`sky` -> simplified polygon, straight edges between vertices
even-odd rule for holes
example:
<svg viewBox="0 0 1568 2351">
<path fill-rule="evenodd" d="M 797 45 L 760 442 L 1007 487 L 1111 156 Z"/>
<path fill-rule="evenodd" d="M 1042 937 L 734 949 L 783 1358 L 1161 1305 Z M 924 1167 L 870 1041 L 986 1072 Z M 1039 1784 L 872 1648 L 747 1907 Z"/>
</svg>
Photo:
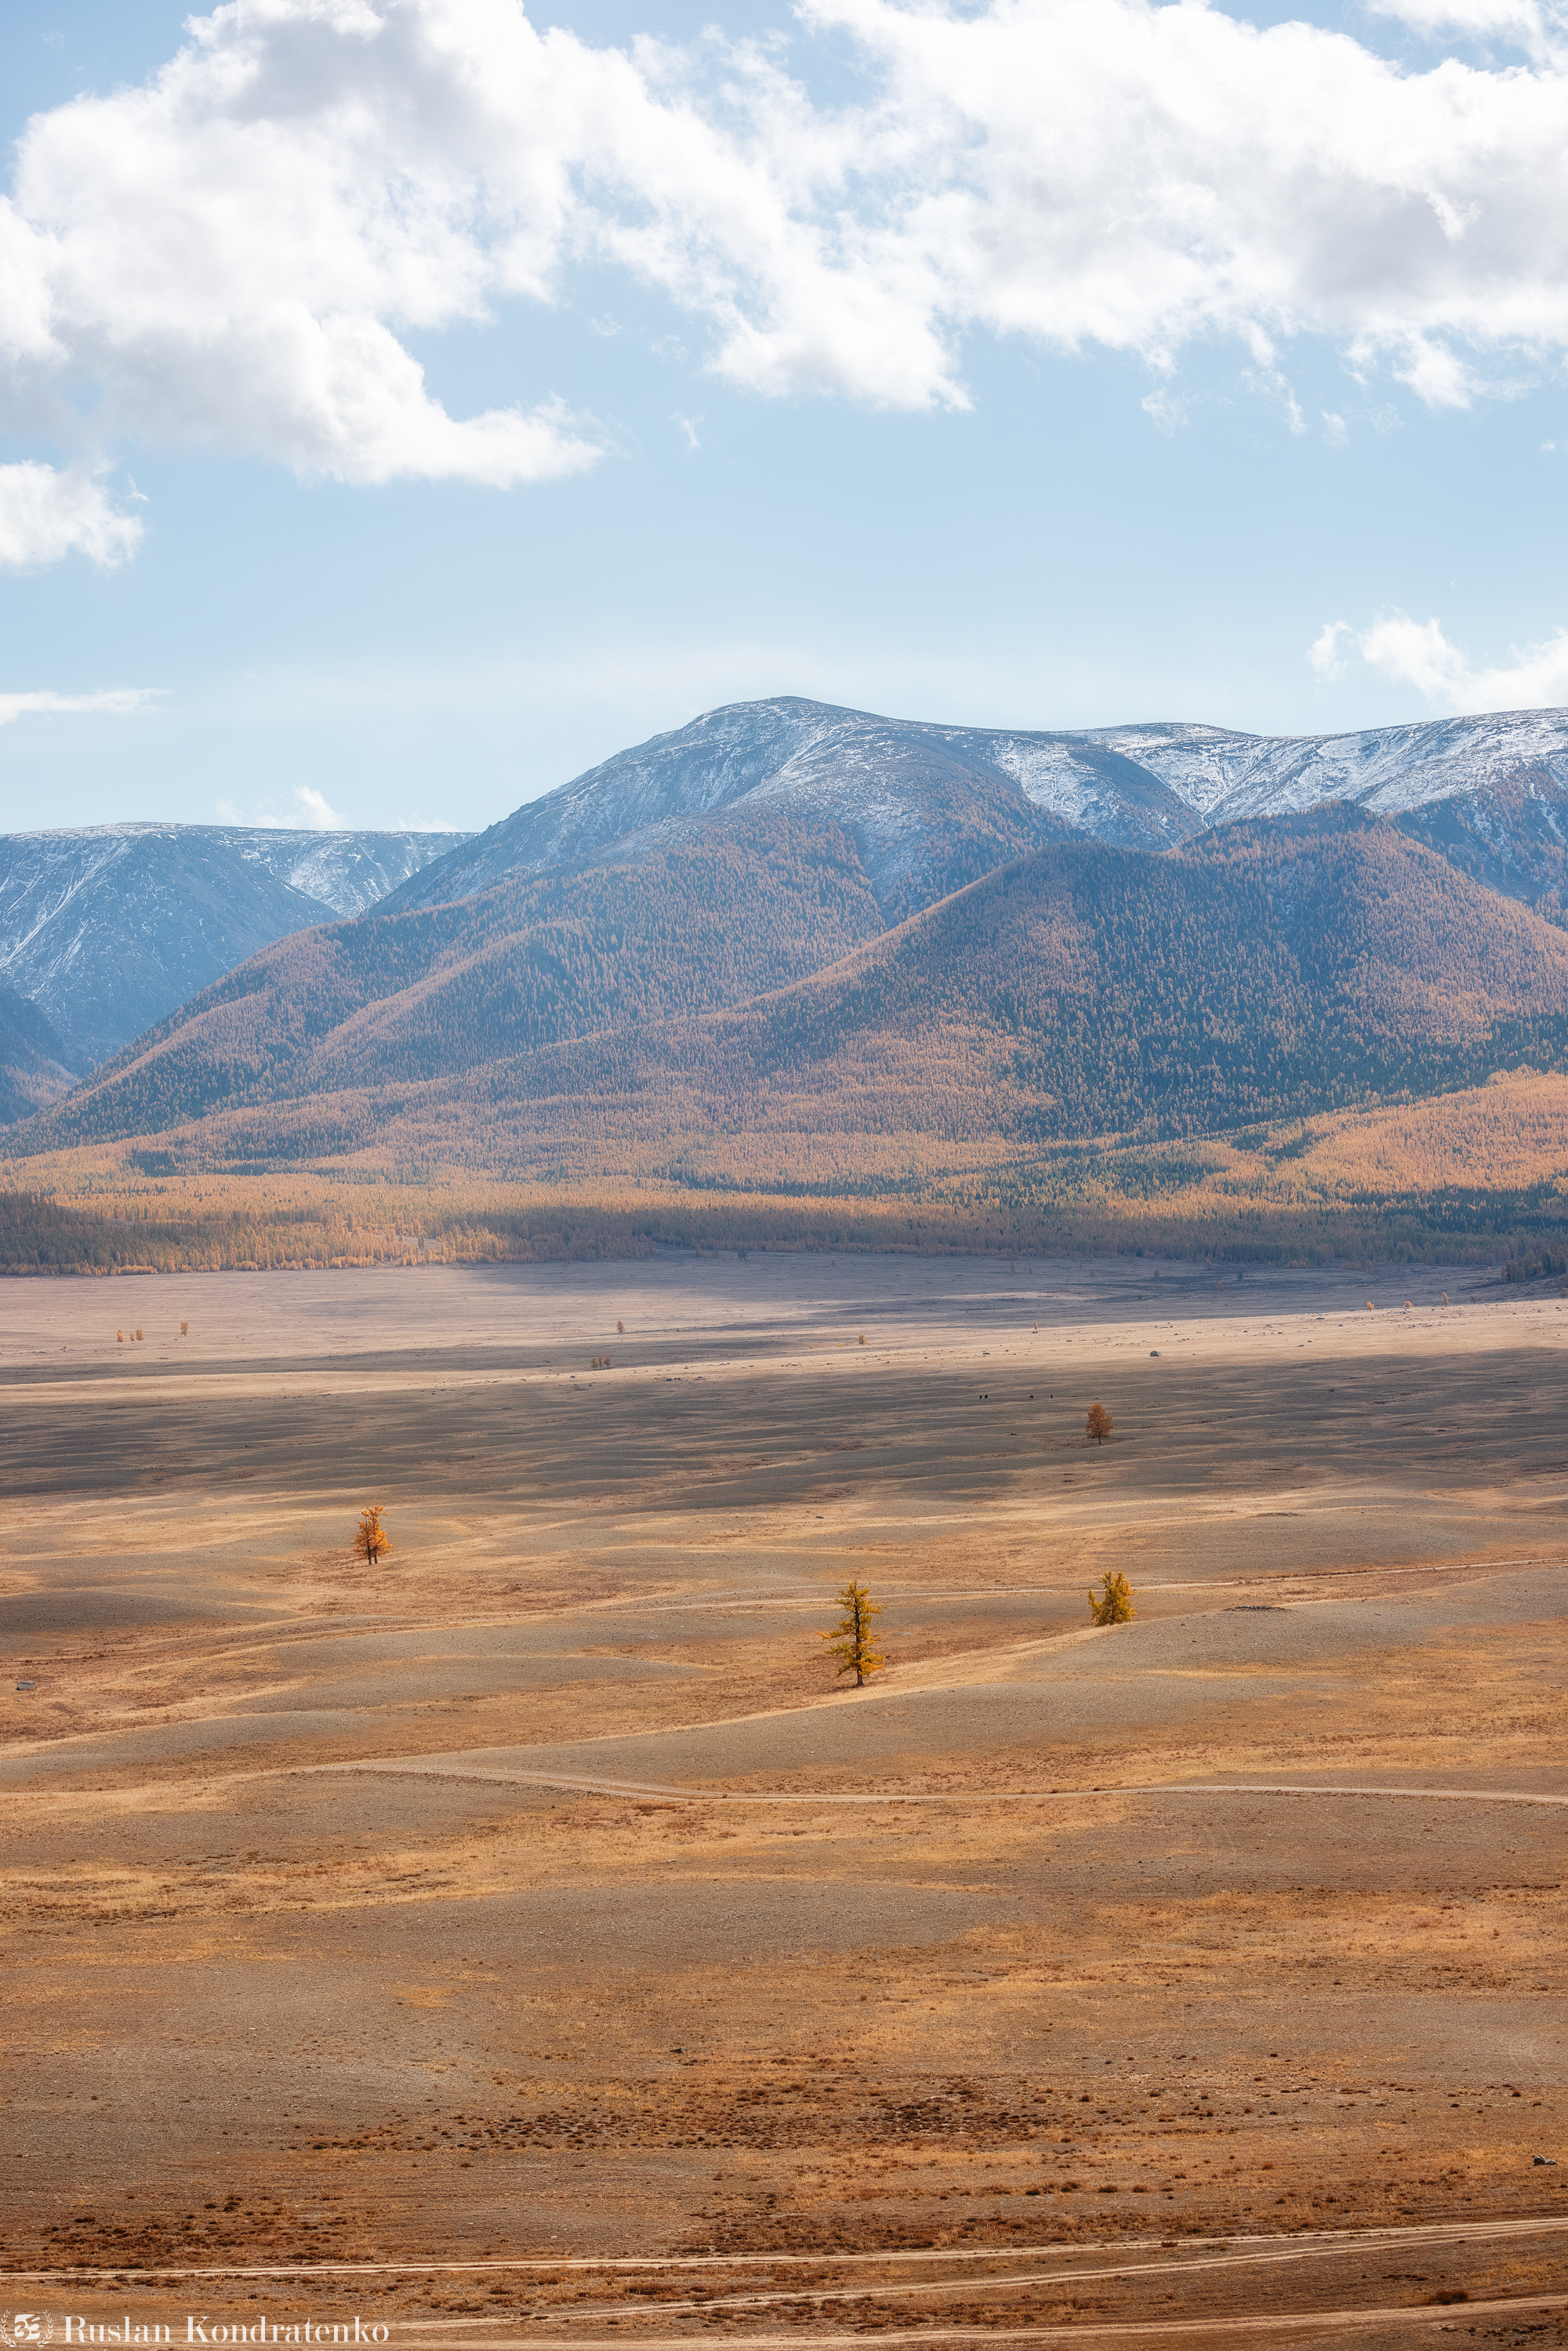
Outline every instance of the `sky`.
<svg viewBox="0 0 1568 2351">
<path fill-rule="evenodd" d="M 1543 0 L 1350 0 L 1310 13 L 1124 0 L 243 0 L 195 16 L 152 0 L 15 0 L 0 23 L 0 828 L 19 831 L 130 820 L 478 829 L 622 747 L 722 703 L 781 693 L 961 725 L 1072 728 L 1172 718 L 1297 735 L 1568 701 L 1568 21 Z"/>
</svg>

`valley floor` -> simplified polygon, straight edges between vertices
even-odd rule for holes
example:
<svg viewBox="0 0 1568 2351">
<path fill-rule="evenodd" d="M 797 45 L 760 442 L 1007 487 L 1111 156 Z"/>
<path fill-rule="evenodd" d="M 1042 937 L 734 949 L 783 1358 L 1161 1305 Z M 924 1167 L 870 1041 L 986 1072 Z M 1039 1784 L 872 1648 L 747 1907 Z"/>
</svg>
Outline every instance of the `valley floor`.
<svg viewBox="0 0 1568 2351">
<path fill-rule="evenodd" d="M 1202 1273 L 1191 1265 L 671 1254 L 647 1262 L 0 1284 L 5 1635 L 3 2242 L 11 2306 L 185 2344 L 322 2321 L 410 2346 L 989 2337 L 1401 2343 L 1452 2327 L 1493 2344 L 1568 2341 L 1563 1870 L 1568 1589 L 1568 1304 L 1441 1274 Z M 889 1669 L 863 1692 L 835 1686 L 821 1635 L 852 1574 L 881 1599 Z M 1134 1625 L 1090 1630 L 1084 1589 L 1113 1567 L 1138 1589 Z M 363 1502 L 382 1501 L 396 1550 L 368 1571 L 349 1546 Z M 1092 1401 L 1114 1416 L 1109 1445 L 1084 1443 Z"/>
</svg>

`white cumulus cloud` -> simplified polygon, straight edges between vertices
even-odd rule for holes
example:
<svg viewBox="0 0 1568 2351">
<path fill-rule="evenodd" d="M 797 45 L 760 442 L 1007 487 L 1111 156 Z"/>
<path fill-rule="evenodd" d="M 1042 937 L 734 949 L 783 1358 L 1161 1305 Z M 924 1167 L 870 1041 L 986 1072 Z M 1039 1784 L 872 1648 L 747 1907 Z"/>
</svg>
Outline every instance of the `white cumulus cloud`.
<svg viewBox="0 0 1568 2351">
<path fill-rule="evenodd" d="M 1342 621 L 1327 624 L 1307 655 L 1324 682 L 1334 682 L 1345 676 L 1351 649 L 1393 682 L 1411 686 L 1434 707 L 1451 714 L 1542 708 L 1568 703 L 1568 630 L 1560 629 L 1538 643 L 1511 649 L 1507 662 L 1478 665 L 1448 638 L 1438 618 L 1419 622 L 1397 609 L 1358 632 Z"/>
<path fill-rule="evenodd" d="M 133 554 L 143 531 L 141 519 L 116 509 L 99 480 L 81 469 L 58 469 L 37 461 L 0 465 L 0 569 L 21 569 L 56 561 L 78 551 L 101 567 L 113 567 Z"/>
<path fill-rule="evenodd" d="M 570 474 L 593 462 L 597 444 L 550 396 L 455 418 L 431 394 L 403 337 L 485 318 L 497 293 L 545 294 L 570 213 L 545 131 L 555 101 L 540 41 L 511 0 L 415 0 L 377 7 L 351 0 L 236 0 L 191 26 L 193 40 L 145 87 L 83 99 L 32 118 L 18 144 L 14 201 L 0 216 L 0 291 L 15 289 L 12 311 L 0 299 L 0 352 L 11 358 L 12 404 L 31 424 L 63 420 L 73 383 L 99 387 L 101 427 L 259 454 L 308 473 L 370 484 L 407 476 L 508 486 Z"/>
<path fill-rule="evenodd" d="M 1019 331 L 1060 346 L 1098 342 L 1168 362 L 1189 339 L 1218 329 L 1263 351 L 1272 338 L 1309 331 L 1336 338 L 1364 371 L 1387 365 L 1433 406 L 1469 402 L 1500 351 L 1557 352 L 1568 346 L 1568 235 L 1554 208 L 1568 193 L 1568 79 L 1553 61 L 1490 72 L 1448 60 L 1411 74 L 1347 37 L 1297 21 L 1260 30 L 1195 0 L 1161 7 L 1133 0 L 996 0 L 980 13 L 874 0 L 810 0 L 817 20 L 847 27 L 883 68 L 887 98 L 867 127 L 887 162 L 889 252 L 903 263 L 904 286 L 928 285 L 934 318 Z"/>
<path fill-rule="evenodd" d="M 147 84 L 35 116 L 19 142 L 12 198 L 0 202 L 0 423 L 68 435 L 90 386 L 96 431 L 230 448 L 359 484 L 412 477 L 507 486 L 572 474 L 595 461 L 600 437 L 538 382 L 506 385 L 499 404 L 455 416 L 430 391 L 415 343 L 564 296 L 584 264 L 657 287 L 695 321 L 712 369 L 759 394 L 822 393 L 904 409 L 966 405 L 961 345 L 975 328 L 1064 350 L 1095 344 L 1141 355 L 1167 384 L 1185 344 L 1232 336 L 1293 431 L 1303 426 L 1284 350 L 1303 334 L 1333 339 L 1360 374 L 1391 373 L 1433 407 L 1464 406 L 1568 355 L 1568 50 L 1543 0 L 1398 0 L 1408 22 L 1512 43 L 1515 55 L 1492 68 L 1445 55 L 1413 71 L 1347 36 L 1299 21 L 1261 28 L 1195 0 L 800 0 L 806 70 L 813 35 L 857 52 L 862 96 L 821 104 L 776 44 L 596 47 L 562 29 L 538 29 L 517 0 L 234 0 L 190 25 L 187 45 Z"/>
</svg>

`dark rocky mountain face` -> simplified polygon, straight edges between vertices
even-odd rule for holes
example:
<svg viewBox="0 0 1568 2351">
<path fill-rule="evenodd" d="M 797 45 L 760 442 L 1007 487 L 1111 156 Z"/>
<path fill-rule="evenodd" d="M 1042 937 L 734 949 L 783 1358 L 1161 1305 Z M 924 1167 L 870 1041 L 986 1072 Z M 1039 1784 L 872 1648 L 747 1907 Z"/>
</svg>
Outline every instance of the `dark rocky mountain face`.
<svg viewBox="0 0 1568 2351">
<path fill-rule="evenodd" d="M 0 973 L 15 990 L 38 1006 L 53 1026 L 61 1060 L 78 1075 L 110 1057 L 131 1040 L 275 939 L 339 914 L 360 914 L 453 843 L 451 834 L 328 833 L 177 826 L 127 825 L 71 831 L 0 836 Z"/>
<path fill-rule="evenodd" d="M 385 901 L 389 912 L 461 897 L 513 874 L 642 845 L 722 809 L 744 821 L 769 810 L 836 824 L 854 843 L 889 925 L 999 864 L 1058 838 L 1086 837 L 1139 850 L 1172 848 L 1208 828 L 1345 801 L 1397 820 L 1499 889 L 1552 913 L 1568 851 L 1568 712 L 1553 710 L 1420 722 L 1346 736 L 1273 738 L 1198 725 L 1159 724 L 1075 732 L 986 730 L 898 720 L 795 698 L 727 705 L 615 757 L 433 862 Z"/>
</svg>

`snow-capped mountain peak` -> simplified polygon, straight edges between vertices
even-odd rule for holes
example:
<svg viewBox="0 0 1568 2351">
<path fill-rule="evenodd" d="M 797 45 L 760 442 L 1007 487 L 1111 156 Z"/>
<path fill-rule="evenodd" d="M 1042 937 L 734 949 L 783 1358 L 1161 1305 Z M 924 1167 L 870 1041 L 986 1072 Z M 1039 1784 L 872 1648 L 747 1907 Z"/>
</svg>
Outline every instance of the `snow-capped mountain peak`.
<svg viewBox="0 0 1568 2351">
<path fill-rule="evenodd" d="M 1274 738 L 1186 721 L 1057 731 L 980 729 L 901 719 L 789 697 L 724 706 L 611 758 L 434 862 L 386 900 L 387 912 L 468 895 L 512 874 L 616 850 L 631 855 L 651 832 L 725 811 L 742 823 L 750 807 L 838 826 L 853 839 L 890 921 L 971 877 L 983 859 L 999 862 L 1041 840 L 1071 831 L 1124 846 L 1166 849 L 1216 823 L 1300 812 L 1338 799 L 1402 820 L 1441 810 L 1414 830 L 1498 886 L 1527 897 L 1559 886 L 1558 857 L 1568 836 L 1568 711 L 1550 710 L 1425 721 L 1342 735 Z"/>
</svg>

